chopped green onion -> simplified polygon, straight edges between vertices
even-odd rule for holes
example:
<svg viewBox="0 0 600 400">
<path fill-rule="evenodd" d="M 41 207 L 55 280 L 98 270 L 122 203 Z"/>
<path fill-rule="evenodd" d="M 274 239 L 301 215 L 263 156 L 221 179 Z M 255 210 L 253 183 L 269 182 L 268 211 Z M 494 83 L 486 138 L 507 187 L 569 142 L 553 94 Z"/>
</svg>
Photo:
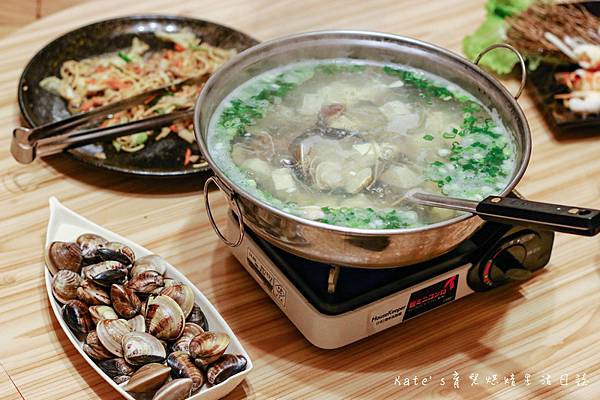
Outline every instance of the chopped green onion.
<svg viewBox="0 0 600 400">
<path fill-rule="evenodd" d="M 429 134 L 428 134 L 424 136 L 423 135 L 423 139 L 428 141 L 432 141 L 434 138 L 435 137 Z"/>
<path fill-rule="evenodd" d="M 395 229 L 413 226 L 415 221 L 411 219 L 405 214 L 394 209 L 390 210 L 376 210 L 372 208 L 347 208 L 343 207 L 339 208 L 323 207 L 321 209 L 325 216 L 318 221 L 330 224 L 351 227 L 362 227 L 369 226 L 374 220 L 379 220 L 381 224 L 380 228 L 385 229 Z"/>
<path fill-rule="evenodd" d="M 248 125 L 252 124 L 255 120 L 263 117 L 268 104 L 282 98 L 290 91 L 296 87 L 296 84 L 286 81 L 284 74 L 279 74 L 271 85 L 261 90 L 259 93 L 247 100 L 235 99 L 230 102 L 230 106 L 223 111 L 218 122 L 222 127 L 233 130 L 236 134 L 241 134 Z"/>
<path fill-rule="evenodd" d="M 194 51 L 199 51 L 208 52 L 208 49 L 202 46 L 190 45 L 189 48 Z"/>
<path fill-rule="evenodd" d="M 152 107 L 156 105 L 159 101 L 163 95 L 156 95 L 148 104 L 149 107 Z"/>
<path fill-rule="evenodd" d="M 361 72 L 366 69 L 366 65 L 358 64 L 347 65 L 339 64 L 324 64 L 322 65 L 318 65 L 315 69 L 319 72 L 329 75 L 340 73 L 346 73 Z"/>
<path fill-rule="evenodd" d="M 394 68 L 390 66 L 384 66 L 383 71 L 389 75 L 399 77 L 405 84 L 409 84 L 419 89 L 419 96 L 425 99 L 431 97 L 435 97 L 445 101 L 455 98 L 455 94 L 445 87 L 437 85 L 436 83 L 429 80 L 424 77 L 424 74 L 401 69 Z"/>
<path fill-rule="evenodd" d="M 120 58 L 129 63 L 130 62 L 133 60 L 126 54 L 121 51 L 120 50 L 117 54 Z"/>
</svg>

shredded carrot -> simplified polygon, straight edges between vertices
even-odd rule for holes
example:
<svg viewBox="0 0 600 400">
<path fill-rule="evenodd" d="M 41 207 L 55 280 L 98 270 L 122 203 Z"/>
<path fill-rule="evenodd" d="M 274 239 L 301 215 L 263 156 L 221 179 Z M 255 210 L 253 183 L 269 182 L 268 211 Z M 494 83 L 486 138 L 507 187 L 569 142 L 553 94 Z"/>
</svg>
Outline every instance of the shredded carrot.
<svg viewBox="0 0 600 400">
<path fill-rule="evenodd" d="M 155 99 L 157 95 L 152 95 L 148 96 L 144 101 L 145 106 L 146 105 L 150 103 Z"/>
<path fill-rule="evenodd" d="M 92 79 L 88 79 L 87 78 L 86 83 L 90 84 L 93 84 L 97 82 L 96 79 L 90 78 Z"/>
<path fill-rule="evenodd" d="M 164 58 L 169 59 L 171 59 L 173 55 L 174 54 L 172 50 L 167 50 L 164 55 Z"/>
<path fill-rule="evenodd" d="M 82 103 L 80 107 L 80 108 L 83 112 L 87 112 L 91 110 L 93 106 L 92 101 L 87 101 L 83 103 Z"/>
<path fill-rule="evenodd" d="M 181 58 L 178 58 L 174 60 L 172 64 L 173 64 L 173 66 L 180 68 L 182 66 L 182 62 Z"/>
<path fill-rule="evenodd" d="M 104 105 L 105 100 L 99 97 L 94 97 L 82 103 L 80 109 L 85 112 L 89 111 L 93 108 L 95 107 Z"/>
<path fill-rule="evenodd" d="M 99 66 L 95 68 L 94 72 L 99 73 L 106 71 L 108 68 L 104 66 Z"/>
<path fill-rule="evenodd" d="M 179 132 L 179 128 L 176 124 L 172 124 L 169 128 L 170 130 L 176 133 Z"/>
<path fill-rule="evenodd" d="M 190 148 L 187 148 L 185 153 L 184 166 L 187 166 L 190 162 L 191 160 L 192 152 Z"/>
<path fill-rule="evenodd" d="M 185 50 L 185 49 L 186 48 L 181 45 L 177 43 L 176 43 L 174 47 L 176 51 L 181 52 Z"/>
<path fill-rule="evenodd" d="M 114 90 L 126 88 L 132 85 L 128 82 L 124 82 L 113 78 L 109 78 L 105 82 L 110 88 Z"/>
</svg>

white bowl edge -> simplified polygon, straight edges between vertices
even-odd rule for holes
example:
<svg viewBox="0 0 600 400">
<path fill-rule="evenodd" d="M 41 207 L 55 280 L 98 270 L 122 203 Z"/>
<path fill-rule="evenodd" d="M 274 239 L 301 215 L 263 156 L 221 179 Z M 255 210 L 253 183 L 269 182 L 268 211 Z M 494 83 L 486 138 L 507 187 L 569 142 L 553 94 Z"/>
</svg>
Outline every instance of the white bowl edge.
<svg viewBox="0 0 600 400">
<path fill-rule="evenodd" d="M 205 387 L 188 399 L 195 400 L 209 400 L 218 399 L 227 395 L 239 385 L 253 368 L 253 364 L 249 355 L 227 323 L 220 314 L 199 289 L 174 267 L 170 266 L 165 275 L 181 282 L 191 287 L 195 294 L 197 302 L 203 311 L 208 321 L 210 329 L 227 333 L 231 337 L 231 342 L 227 352 L 243 355 L 247 360 L 247 365 L 245 370 L 210 388 Z M 121 242 L 132 248 L 137 256 L 143 256 L 153 253 L 132 241 L 100 226 L 81 216 L 63 205 L 54 197 L 49 197 L 50 216 L 48 224 L 44 253 L 52 241 L 74 241 L 76 237 L 82 233 L 89 232 L 98 234 L 109 240 Z M 137 400 L 128 393 L 119 385 L 100 369 L 97 365 L 82 349 L 82 343 L 71 331 L 63 319 L 61 313 L 62 306 L 54 297 L 52 293 L 52 276 L 46 266 L 45 271 L 45 279 L 47 292 L 52 309 L 59 324 L 73 345 L 81 355 L 95 371 L 124 397 L 129 400 Z"/>
</svg>

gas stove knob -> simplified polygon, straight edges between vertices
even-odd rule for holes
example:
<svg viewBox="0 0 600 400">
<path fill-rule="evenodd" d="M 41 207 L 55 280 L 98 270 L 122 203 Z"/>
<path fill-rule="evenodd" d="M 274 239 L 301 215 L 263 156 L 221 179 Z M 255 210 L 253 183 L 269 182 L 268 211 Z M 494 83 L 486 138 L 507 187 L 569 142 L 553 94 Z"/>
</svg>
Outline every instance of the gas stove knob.
<svg viewBox="0 0 600 400">
<path fill-rule="evenodd" d="M 475 290 L 485 291 L 511 281 L 523 281 L 529 279 L 535 271 L 545 266 L 549 262 L 554 236 L 553 232 L 536 231 L 529 229 L 520 229 L 505 237 L 484 255 L 483 259 L 470 270 L 468 278 L 469 286 Z"/>
<path fill-rule="evenodd" d="M 529 279 L 533 273 L 524 266 L 527 253 L 527 249 L 521 244 L 516 244 L 503 249 L 498 253 L 495 256 L 492 261 L 492 276 L 498 276 L 502 280 L 523 281 Z"/>
<path fill-rule="evenodd" d="M 538 235 L 530 231 L 525 231 L 512 236 L 501 242 L 494 252 L 489 253 L 489 258 L 482 263 L 480 275 L 482 283 L 489 288 L 497 286 L 510 281 L 523 281 L 529 279 L 532 274 L 532 269 L 527 260 L 528 254 L 528 248 L 539 239 Z"/>
</svg>

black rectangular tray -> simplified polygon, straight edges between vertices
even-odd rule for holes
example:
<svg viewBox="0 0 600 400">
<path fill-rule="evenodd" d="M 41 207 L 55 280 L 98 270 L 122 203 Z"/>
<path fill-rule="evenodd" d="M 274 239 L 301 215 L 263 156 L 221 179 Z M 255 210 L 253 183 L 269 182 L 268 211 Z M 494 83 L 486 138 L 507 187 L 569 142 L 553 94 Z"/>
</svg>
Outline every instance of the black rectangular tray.
<svg viewBox="0 0 600 400">
<path fill-rule="evenodd" d="M 544 116 L 547 122 L 553 129 L 556 136 L 559 137 L 587 136 L 600 134 L 600 114 L 591 114 L 585 115 L 573 112 L 563 105 L 563 100 L 553 98 L 557 94 L 568 93 L 569 89 L 564 85 L 559 84 L 554 77 L 557 72 L 573 71 L 579 67 L 576 65 L 555 65 L 546 63 L 542 63 L 536 70 L 529 72 L 528 77 L 529 86 L 533 91 L 534 97 Z M 600 2 L 589 1 L 581 3 L 593 14 L 600 17 Z"/>
</svg>

